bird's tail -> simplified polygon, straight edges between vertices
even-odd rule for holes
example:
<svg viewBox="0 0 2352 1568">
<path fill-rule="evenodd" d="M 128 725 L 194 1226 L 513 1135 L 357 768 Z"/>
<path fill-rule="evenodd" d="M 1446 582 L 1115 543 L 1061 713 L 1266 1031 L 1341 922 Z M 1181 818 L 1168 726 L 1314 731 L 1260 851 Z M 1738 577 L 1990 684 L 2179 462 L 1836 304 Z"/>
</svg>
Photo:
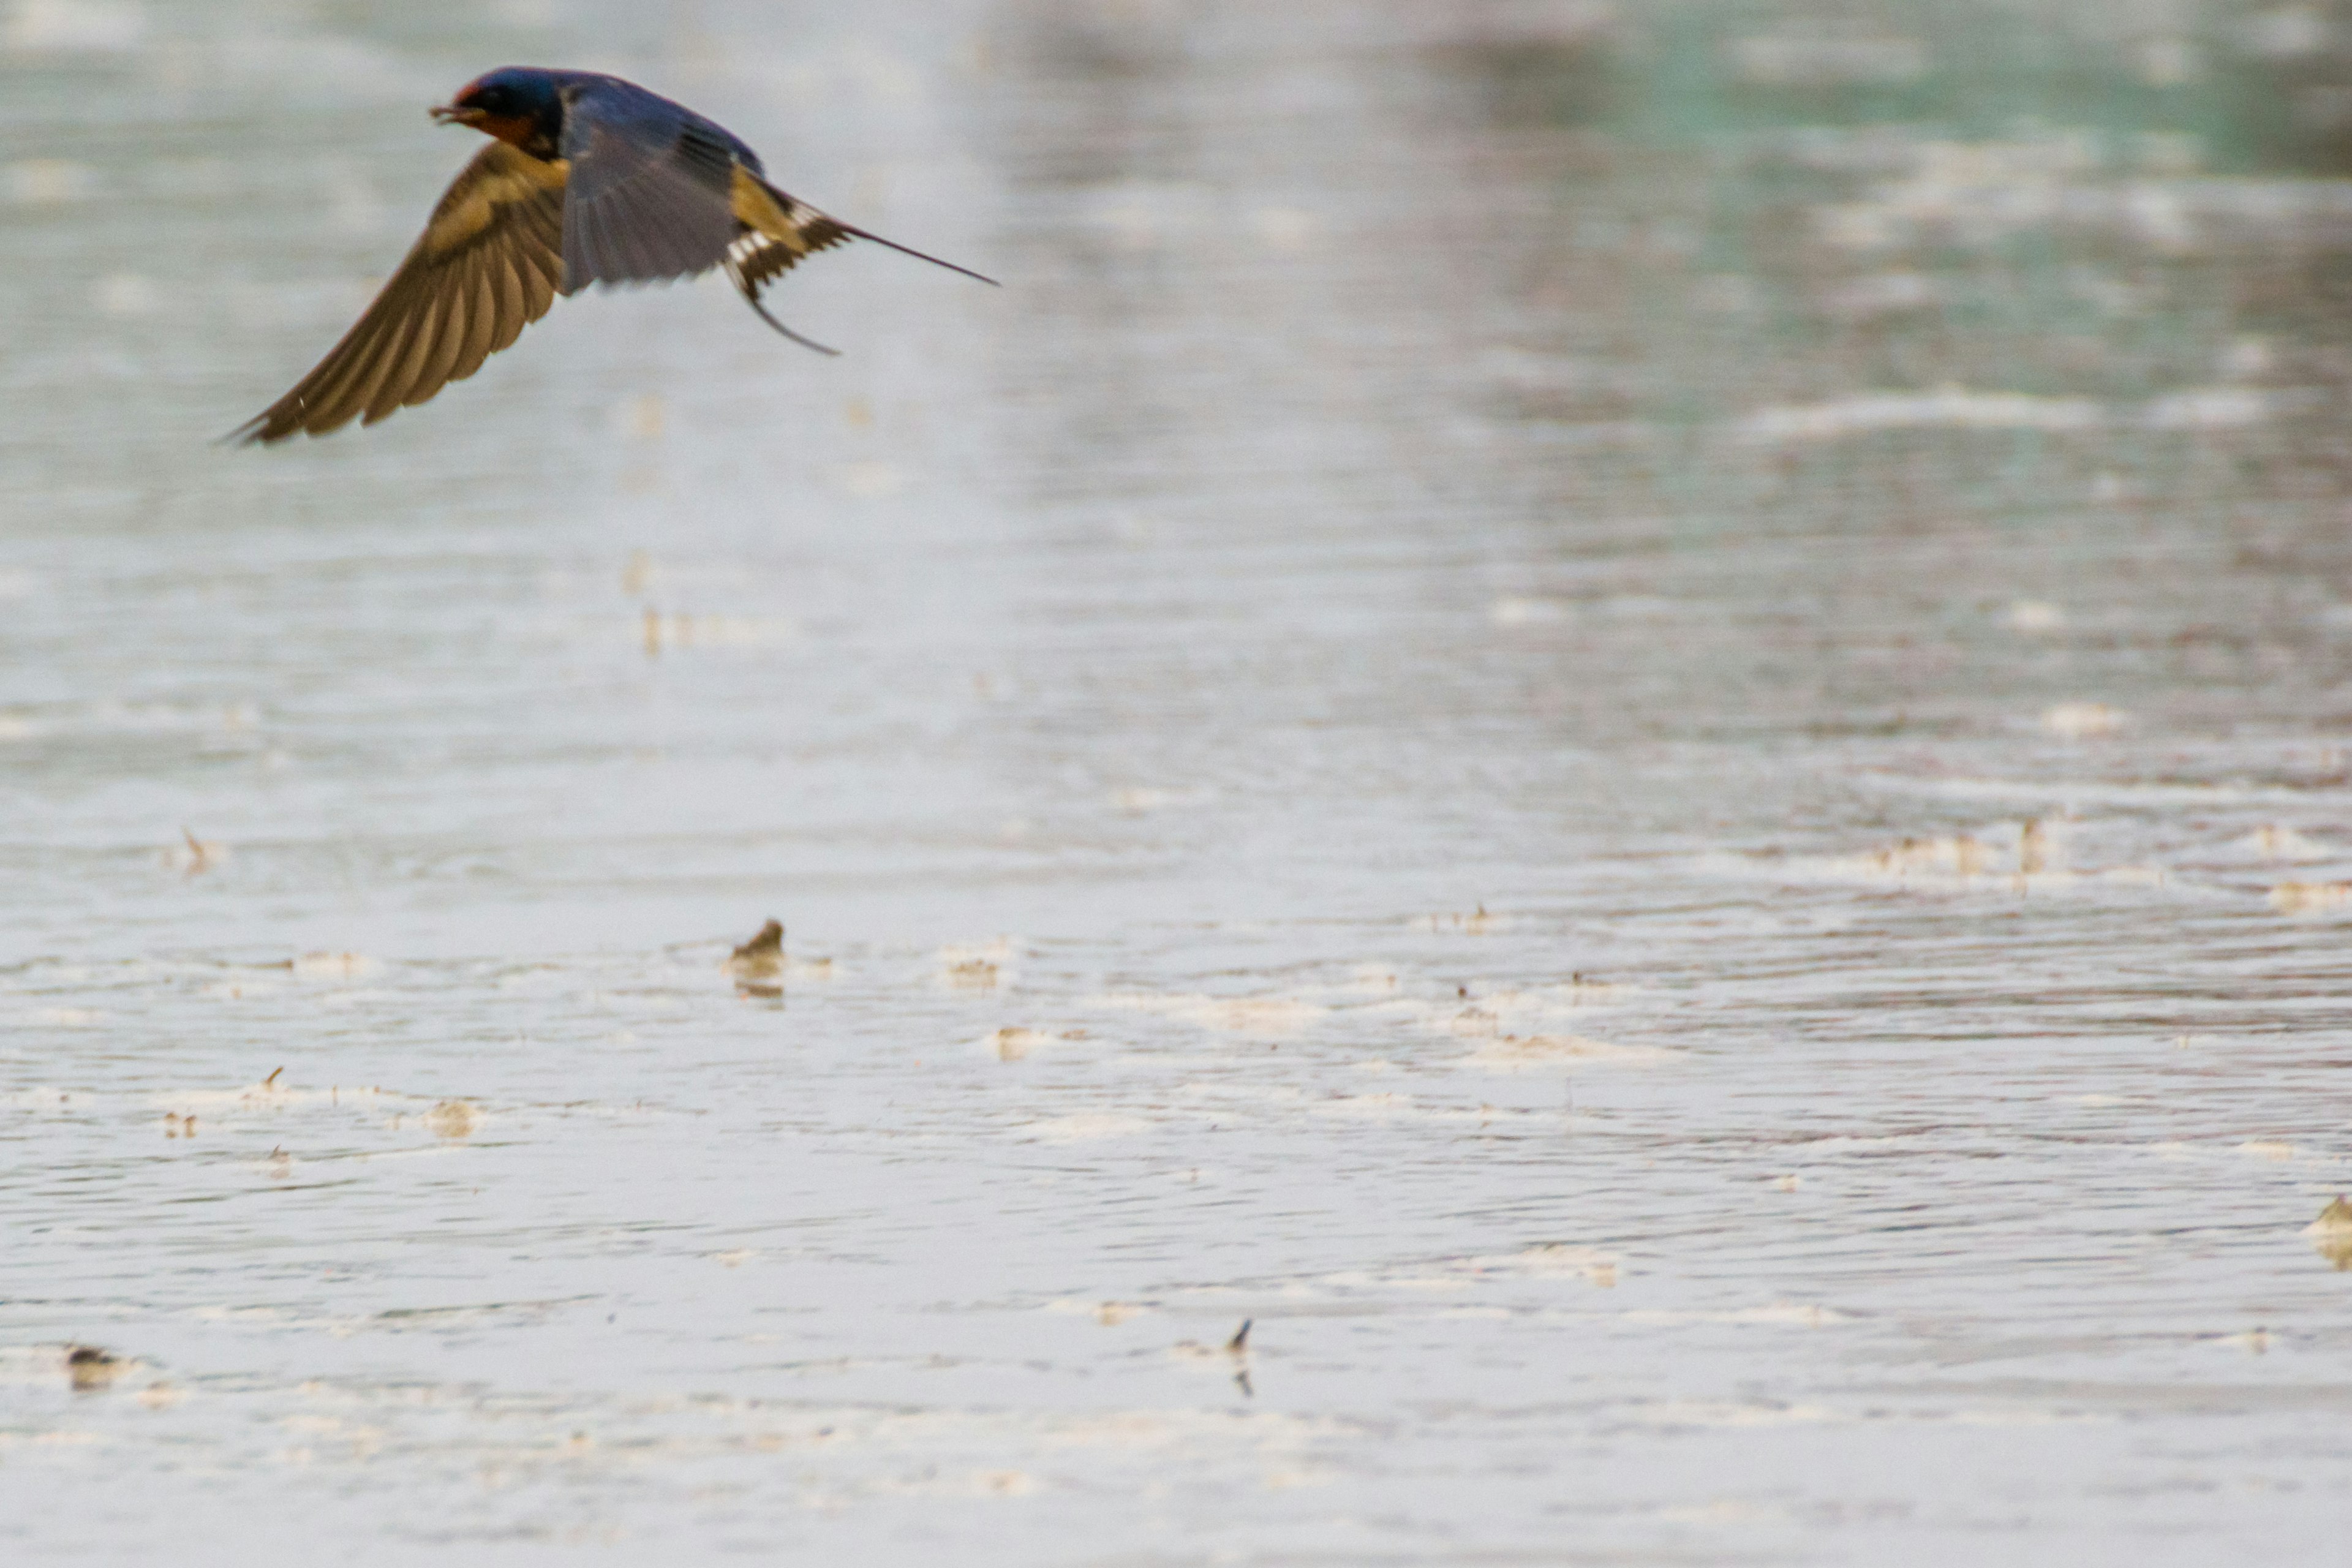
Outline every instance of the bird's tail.
<svg viewBox="0 0 2352 1568">
<path fill-rule="evenodd" d="M 841 351 L 806 337 L 785 325 L 770 312 L 760 298 L 760 285 L 746 282 L 739 276 L 736 280 L 739 288 L 747 302 L 758 316 L 776 331 L 793 342 L 826 356 L 839 357 Z"/>
<path fill-rule="evenodd" d="M 732 210 L 742 230 L 726 254 L 725 268 L 752 310 L 773 329 L 793 342 L 828 355 L 838 353 L 786 327 L 765 309 L 761 297 L 766 287 L 807 255 L 856 239 L 867 240 L 997 287 L 993 279 L 845 223 L 786 194 L 738 165 Z"/>
<path fill-rule="evenodd" d="M 847 237 L 869 241 L 994 287 L 1002 287 L 997 279 L 955 263 L 950 262 L 835 219 L 832 220 Z"/>
</svg>

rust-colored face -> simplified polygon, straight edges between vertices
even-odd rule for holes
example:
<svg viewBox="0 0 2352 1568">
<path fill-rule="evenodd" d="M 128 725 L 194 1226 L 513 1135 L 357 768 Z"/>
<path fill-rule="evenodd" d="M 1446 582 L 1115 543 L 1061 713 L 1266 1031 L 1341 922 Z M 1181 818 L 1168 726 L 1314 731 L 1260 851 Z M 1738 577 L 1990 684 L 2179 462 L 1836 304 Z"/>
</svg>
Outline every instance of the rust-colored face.
<svg viewBox="0 0 2352 1568">
<path fill-rule="evenodd" d="M 430 113 L 439 122 L 462 124 L 514 145 L 522 146 L 533 137 L 537 126 L 530 115 L 498 111 L 509 106 L 489 100 L 512 97 L 477 81 L 461 89 L 448 105 L 433 107 Z"/>
<path fill-rule="evenodd" d="M 523 145 L 534 136 L 536 129 L 534 121 L 527 118 L 489 115 L 482 115 L 467 122 L 482 132 L 519 147 Z"/>
</svg>

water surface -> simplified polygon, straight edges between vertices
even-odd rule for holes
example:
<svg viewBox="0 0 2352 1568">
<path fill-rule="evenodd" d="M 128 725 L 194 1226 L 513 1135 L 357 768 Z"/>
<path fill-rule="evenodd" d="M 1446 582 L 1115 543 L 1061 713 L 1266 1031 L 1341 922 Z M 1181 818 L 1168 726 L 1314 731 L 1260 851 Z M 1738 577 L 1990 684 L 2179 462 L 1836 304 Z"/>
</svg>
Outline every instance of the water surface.
<svg viewBox="0 0 2352 1568">
<path fill-rule="evenodd" d="M 2343 426 L 2351 205 L 2318 104 L 2340 76 L 2328 41 L 2221 8 L 1877 5 L 1837 30 L 1796 6 L 956 5 L 31 3 L 0 22 L 0 1136 L 11 1242 L 0 1275 L 0 1539 L 26 1560 L 527 1561 L 792 1552 L 865 1563 L 2332 1561 L 2351 1504 L 2349 1279 L 2304 1229 L 2352 1175 L 2347 1111 L 2352 584 Z M 717 282 L 569 300 L 475 379 L 370 431 L 263 453 L 206 444 L 282 392 L 362 304 L 467 149 L 422 109 L 507 59 L 616 68 L 717 115 L 820 205 L 1004 279 L 995 292 L 868 247 L 822 258 L 774 297 L 790 322 L 850 353 L 823 362 L 768 335 Z M 790 927 L 784 972 L 739 984 L 727 953 L 772 916 Z"/>
</svg>

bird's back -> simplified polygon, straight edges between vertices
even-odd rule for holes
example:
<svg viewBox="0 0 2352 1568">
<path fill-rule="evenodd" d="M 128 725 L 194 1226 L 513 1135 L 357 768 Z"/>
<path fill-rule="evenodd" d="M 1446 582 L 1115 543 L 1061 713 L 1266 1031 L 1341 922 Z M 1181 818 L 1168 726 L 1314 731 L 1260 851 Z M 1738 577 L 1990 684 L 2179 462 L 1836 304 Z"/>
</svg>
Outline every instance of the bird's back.
<svg viewBox="0 0 2352 1568">
<path fill-rule="evenodd" d="M 567 153 L 576 124 L 600 125 L 644 145 L 671 144 L 683 136 L 720 146 L 756 174 L 765 173 L 755 151 L 723 126 L 685 106 L 625 79 L 603 73 L 562 70 L 549 72 L 567 101 Z"/>
</svg>

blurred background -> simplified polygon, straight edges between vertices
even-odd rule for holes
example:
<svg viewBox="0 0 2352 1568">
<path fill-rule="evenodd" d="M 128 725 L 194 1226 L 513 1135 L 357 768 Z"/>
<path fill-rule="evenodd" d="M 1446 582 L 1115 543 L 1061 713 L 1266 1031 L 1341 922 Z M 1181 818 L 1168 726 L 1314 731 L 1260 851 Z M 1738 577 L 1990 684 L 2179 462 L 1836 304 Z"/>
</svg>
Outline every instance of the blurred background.
<svg viewBox="0 0 2352 1568">
<path fill-rule="evenodd" d="M 866 1563 L 2072 1562 L 2326 1558 L 2346 1516 L 2348 1237 L 2305 1229 L 2352 1173 L 2345 1104 L 2352 698 L 2352 6 L 2189 0 L 0 0 L 0 1187 L 14 1226 L 0 1275 L 0 1536 L 18 1553 L 223 1561 L 332 1541 L 352 1561 L 821 1548 Z M 424 110 L 507 62 L 615 70 L 720 120 L 798 196 L 1004 281 L 996 291 L 869 246 L 815 258 L 769 298 L 838 361 L 778 341 L 718 281 L 571 299 L 471 379 L 374 428 L 260 452 L 215 444 L 316 362 L 394 266 L 474 142 Z M 774 969 L 725 963 L 768 917 L 790 928 Z"/>
</svg>

